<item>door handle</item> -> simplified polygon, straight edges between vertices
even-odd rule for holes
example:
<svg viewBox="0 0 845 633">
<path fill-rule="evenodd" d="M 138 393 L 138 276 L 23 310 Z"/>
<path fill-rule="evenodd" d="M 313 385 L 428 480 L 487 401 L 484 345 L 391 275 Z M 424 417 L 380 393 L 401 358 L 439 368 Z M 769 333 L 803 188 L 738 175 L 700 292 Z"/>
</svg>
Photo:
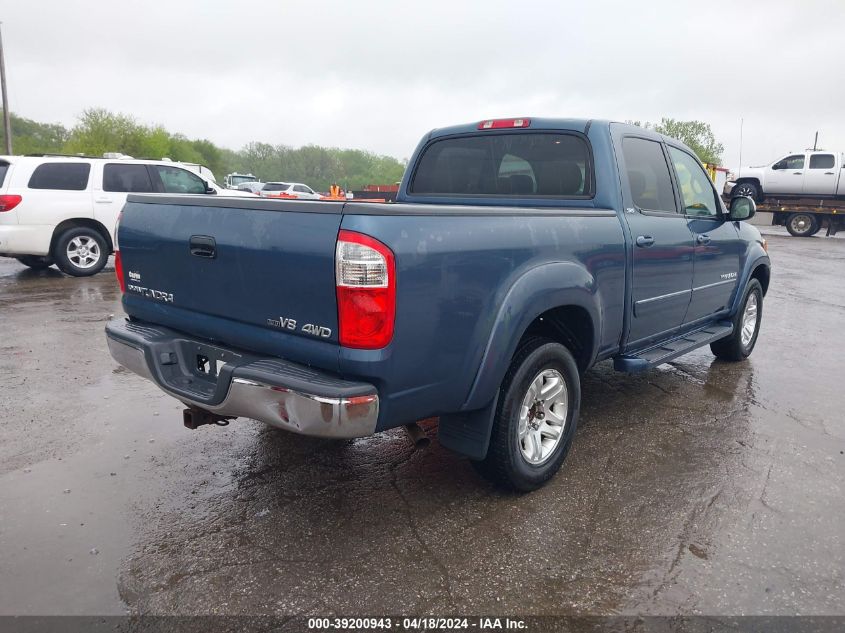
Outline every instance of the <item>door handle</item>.
<svg viewBox="0 0 845 633">
<path fill-rule="evenodd" d="M 636 245 L 639 247 L 649 247 L 653 245 L 655 240 L 653 236 L 647 235 L 641 235 L 636 238 Z"/>
<path fill-rule="evenodd" d="M 109 197 L 99 197 L 95 199 L 96 204 L 97 203 L 109 203 L 113 201 L 113 198 Z"/>
<path fill-rule="evenodd" d="M 835 172 L 825 172 L 824 175 L 835 175 Z"/>
<path fill-rule="evenodd" d="M 797 171 L 792 173 L 794 174 L 792 175 L 802 175 L 803 172 Z"/>
<path fill-rule="evenodd" d="M 191 255 L 211 259 L 216 258 L 216 242 L 214 238 L 209 236 L 195 235 L 190 237 L 190 251 Z"/>
<path fill-rule="evenodd" d="M 711 240 L 710 236 L 706 234 L 699 234 L 696 239 L 699 244 L 709 244 Z"/>
</svg>

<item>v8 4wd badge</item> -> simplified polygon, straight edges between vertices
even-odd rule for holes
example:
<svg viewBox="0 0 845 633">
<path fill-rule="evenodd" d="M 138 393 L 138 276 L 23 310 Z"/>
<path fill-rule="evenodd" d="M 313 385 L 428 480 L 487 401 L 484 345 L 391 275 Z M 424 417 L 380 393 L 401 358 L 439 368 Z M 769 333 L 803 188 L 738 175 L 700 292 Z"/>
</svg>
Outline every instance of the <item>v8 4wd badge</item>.
<svg viewBox="0 0 845 633">
<path fill-rule="evenodd" d="M 330 338 L 332 331 L 330 328 L 309 323 L 302 325 L 299 329 L 300 332 L 321 338 Z M 268 318 L 265 322 L 271 327 L 293 331 L 297 331 L 297 320 L 285 317 L 279 317 L 278 319 Z"/>
</svg>

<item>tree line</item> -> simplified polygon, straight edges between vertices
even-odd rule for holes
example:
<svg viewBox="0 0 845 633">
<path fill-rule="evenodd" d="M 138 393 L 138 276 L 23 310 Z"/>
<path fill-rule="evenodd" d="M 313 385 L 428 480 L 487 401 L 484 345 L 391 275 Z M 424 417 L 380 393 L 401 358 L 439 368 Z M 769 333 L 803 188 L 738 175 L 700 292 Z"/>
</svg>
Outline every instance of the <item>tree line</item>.
<svg viewBox="0 0 845 633">
<path fill-rule="evenodd" d="M 709 124 L 698 120 L 683 121 L 664 117 L 660 123 L 653 123 L 637 121 L 626 121 L 628 123 L 652 130 L 681 141 L 694 151 L 702 162 L 714 165 L 721 165 L 722 155 L 724 151 L 723 145 L 717 141 Z"/>
<path fill-rule="evenodd" d="M 221 147 L 206 139 L 189 139 L 183 135 L 170 132 L 160 125 L 145 125 L 130 116 L 93 107 L 84 111 L 74 126 L 69 129 L 59 124 L 47 124 L 10 114 L 14 154 L 56 153 L 101 156 L 106 152 L 118 152 L 138 158 L 160 159 L 166 157 L 176 161 L 203 164 L 213 171 L 218 181 L 231 172 L 250 173 L 264 181 L 281 180 L 304 182 L 316 189 L 326 191 L 331 184 L 339 184 L 347 189 L 359 189 L 368 184 L 391 184 L 400 181 L 405 168 L 405 162 L 389 156 L 379 155 L 367 151 L 310 145 L 298 148 L 253 141 L 237 151 Z M 5 135 L 0 128 L 0 140 L 5 145 Z"/>
<path fill-rule="evenodd" d="M 360 189 L 367 184 L 391 184 L 401 180 L 406 161 L 365 151 L 308 145 L 299 148 L 253 141 L 237 151 L 221 147 L 206 139 L 189 139 L 183 135 L 170 132 L 160 125 L 145 125 L 130 116 L 97 108 L 84 111 L 74 126 L 68 129 L 59 124 L 46 124 L 11 114 L 13 149 L 16 154 L 51 153 L 78 154 L 101 156 L 106 152 L 120 152 L 134 157 L 159 159 L 166 157 L 178 161 L 203 164 L 212 170 L 220 182 L 228 172 L 251 173 L 263 181 L 282 180 L 304 182 L 321 191 L 327 191 L 330 185 L 336 183 L 347 189 Z M 699 121 L 681 121 L 664 117 L 659 123 L 632 121 L 628 122 L 684 141 L 704 163 L 720 164 L 724 146 L 716 140 L 709 124 Z M 4 133 L 0 127 L 0 140 L 5 143 Z"/>
</svg>

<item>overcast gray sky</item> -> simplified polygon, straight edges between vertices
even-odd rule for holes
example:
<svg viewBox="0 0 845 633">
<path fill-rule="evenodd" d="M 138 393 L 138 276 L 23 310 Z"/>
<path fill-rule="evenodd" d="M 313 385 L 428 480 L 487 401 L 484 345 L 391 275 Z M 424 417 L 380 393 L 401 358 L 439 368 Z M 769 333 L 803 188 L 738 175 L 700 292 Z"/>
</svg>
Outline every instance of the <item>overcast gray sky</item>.
<svg viewBox="0 0 845 633">
<path fill-rule="evenodd" d="M 817 129 L 824 147 L 845 150 L 845 61 L 841 37 L 845 34 L 845 1 L 826 1 L 559 1 L 463 2 L 459 0 L 321 2 L 154 0 L 141 1 L 5 0 L 0 4 L 12 111 L 29 118 L 71 125 L 83 108 L 95 106 L 130 114 L 145 123 L 158 123 L 190 137 L 203 137 L 235 149 L 252 140 L 295 146 L 311 143 L 363 149 L 408 158 L 420 136 L 431 128 L 494 117 L 519 116 L 569 116 L 657 121 L 661 116 L 708 121 L 725 147 L 725 164 L 735 166 L 739 160 L 740 118 L 744 118 L 743 164 L 757 164 L 810 145 Z"/>
</svg>

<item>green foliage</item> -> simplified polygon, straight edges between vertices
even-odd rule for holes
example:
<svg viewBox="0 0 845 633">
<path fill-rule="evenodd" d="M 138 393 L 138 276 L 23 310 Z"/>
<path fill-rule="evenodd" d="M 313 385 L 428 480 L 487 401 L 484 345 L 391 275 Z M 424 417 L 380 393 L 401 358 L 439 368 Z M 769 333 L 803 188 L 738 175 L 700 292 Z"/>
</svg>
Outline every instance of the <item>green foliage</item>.
<svg viewBox="0 0 845 633">
<path fill-rule="evenodd" d="M 360 150 L 331 148 L 309 145 L 296 149 L 282 145 L 275 146 L 254 141 L 232 156 L 236 171 L 253 174 L 264 181 L 274 180 L 304 182 L 319 190 L 326 191 L 331 184 L 338 184 L 347 189 L 359 189 L 368 184 L 392 184 L 400 180 L 406 164 L 392 157 L 382 156 Z"/>
<path fill-rule="evenodd" d="M 170 158 L 175 161 L 198 163 L 209 167 L 221 182 L 228 172 L 251 173 L 263 180 L 291 181 L 304 182 L 318 190 L 327 191 L 330 185 L 336 183 L 348 189 L 359 189 L 368 184 L 391 184 L 400 180 L 406 164 L 392 157 L 377 155 L 366 151 L 332 148 L 309 145 L 299 148 L 256 142 L 251 142 L 238 151 L 222 148 L 205 139 L 191 140 L 180 134 L 172 134 L 161 126 L 145 126 L 128 115 L 112 113 L 104 109 L 86 109 L 70 132 L 60 125 L 42 124 L 12 115 L 14 150 L 16 154 L 49 152 L 100 156 L 106 152 L 119 152 L 139 158 Z"/>
<path fill-rule="evenodd" d="M 694 151 L 702 162 L 717 165 L 721 164 L 722 154 L 725 148 L 716 139 L 709 124 L 699 121 L 681 121 L 664 117 L 659 124 L 637 121 L 627 121 L 628 123 L 652 130 L 683 142 Z"/>
<path fill-rule="evenodd" d="M 40 123 L 11 113 L 11 125 L 13 144 L 13 151 L 17 154 L 45 153 L 54 152 L 52 153 L 62 152 L 69 135 L 68 130 L 61 125 Z M 0 151 L 5 152 L 5 130 L 0 124 Z"/>
</svg>

